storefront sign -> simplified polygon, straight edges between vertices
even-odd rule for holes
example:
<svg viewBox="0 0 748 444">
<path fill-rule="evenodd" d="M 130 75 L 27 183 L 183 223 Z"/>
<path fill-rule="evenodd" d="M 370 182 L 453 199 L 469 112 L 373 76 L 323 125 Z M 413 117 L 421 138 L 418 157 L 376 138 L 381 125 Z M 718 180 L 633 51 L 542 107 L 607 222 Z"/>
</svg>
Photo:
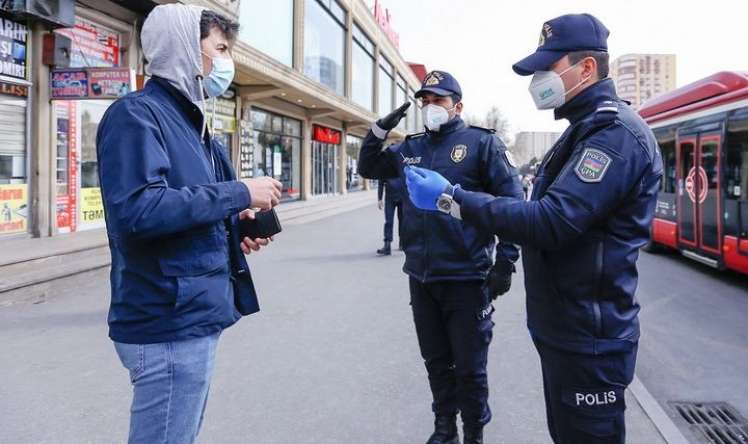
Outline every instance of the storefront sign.
<svg viewBox="0 0 748 444">
<path fill-rule="evenodd" d="M 81 225 L 99 224 L 100 226 L 104 221 L 104 215 L 102 195 L 100 188 L 80 188 L 80 214 L 79 216 Z"/>
<path fill-rule="evenodd" d="M 70 124 L 68 128 L 68 139 L 69 143 L 68 156 L 68 208 L 70 220 L 69 228 L 71 232 L 77 231 L 77 222 L 76 218 L 77 210 L 77 198 L 76 194 L 78 179 L 78 132 L 77 125 L 73 123 L 77 121 L 77 103 L 73 101 L 68 102 L 69 112 L 69 120 Z"/>
<path fill-rule="evenodd" d="M 72 40 L 71 67 L 115 67 L 120 65 L 120 34 L 115 31 L 90 21 L 77 17 L 75 27 L 57 30 L 56 32 L 67 37 Z"/>
<path fill-rule="evenodd" d="M 51 90 L 50 95 L 52 99 L 83 99 L 87 97 L 89 88 L 88 83 L 88 72 L 84 69 L 66 69 L 64 70 L 53 70 L 50 75 L 50 86 Z"/>
<path fill-rule="evenodd" d="M 379 0 L 375 0 L 374 11 L 375 20 L 388 38 L 399 51 L 399 34 L 395 32 L 391 25 L 391 17 L 388 9 L 383 7 Z"/>
<path fill-rule="evenodd" d="M 53 70 L 50 75 L 51 99 L 116 99 L 131 92 L 132 72 L 129 68 L 93 68 L 89 69 L 77 68 L 75 69 L 65 69 Z"/>
<path fill-rule="evenodd" d="M 318 142 L 327 143 L 335 145 L 339 145 L 341 142 L 341 132 L 337 131 L 333 129 L 317 125 L 313 125 L 313 140 Z"/>
<path fill-rule="evenodd" d="M 20 79 L 27 79 L 27 48 L 28 30 L 26 26 L 8 19 L 4 14 L 0 14 L 0 74 Z"/>
<path fill-rule="evenodd" d="M 27 204 L 28 200 L 27 189 L 27 184 L 17 184 L 13 185 L 0 185 L 0 234 L 22 233 L 27 231 L 28 208 Z"/>
<path fill-rule="evenodd" d="M 23 85 L 18 85 L 10 83 L 4 82 L 0 82 L 0 94 L 26 98 L 28 97 L 29 91 L 28 87 Z"/>
<path fill-rule="evenodd" d="M 130 68 L 105 68 L 103 69 L 90 69 L 88 73 L 89 75 L 89 89 L 88 94 L 89 98 L 118 98 L 130 93 L 131 73 Z"/>
</svg>

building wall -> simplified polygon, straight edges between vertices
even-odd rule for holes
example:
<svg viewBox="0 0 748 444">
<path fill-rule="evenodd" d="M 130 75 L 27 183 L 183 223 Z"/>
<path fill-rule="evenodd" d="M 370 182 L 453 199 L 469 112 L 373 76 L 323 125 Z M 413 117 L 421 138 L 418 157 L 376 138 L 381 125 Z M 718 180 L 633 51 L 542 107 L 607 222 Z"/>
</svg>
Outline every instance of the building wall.
<svg viewBox="0 0 748 444">
<path fill-rule="evenodd" d="M 647 100 L 656 96 L 673 90 L 676 86 L 676 56 L 672 54 L 628 54 L 618 58 L 611 64 L 611 77 L 615 80 L 618 93 L 620 97 L 631 102 L 633 107 L 637 110 Z"/>
<path fill-rule="evenodd" d="M 529 162 L 534 158 L 540 160 L 544 157 L 547 152 L 557 141 L 561 134 L 556 132 L 519 132 L 516 136 L 514 145 L 512 151 L 516 160 L 519 165 L 523 165 Z"/>
</svg>

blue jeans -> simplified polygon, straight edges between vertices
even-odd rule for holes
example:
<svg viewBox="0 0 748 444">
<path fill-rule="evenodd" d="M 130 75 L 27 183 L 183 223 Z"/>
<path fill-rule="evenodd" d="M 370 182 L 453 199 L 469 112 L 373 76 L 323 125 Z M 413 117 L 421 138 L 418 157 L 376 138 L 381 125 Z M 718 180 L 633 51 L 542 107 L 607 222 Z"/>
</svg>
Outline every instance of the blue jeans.
<svg viewBox="0 0 748 444">
<path fill-rule="evenodd" d="M 149 344 L 128 344 L 115 342 L 114 346 L 123 365 L 129 372 L 133 387 L 133 391 L 128 444 L 149 444 L 194 443 L 200 429 L 206 404 L 213 371 L 216 347 L 221 332 L 209 336 L 181 341 Z"/>
</svg>

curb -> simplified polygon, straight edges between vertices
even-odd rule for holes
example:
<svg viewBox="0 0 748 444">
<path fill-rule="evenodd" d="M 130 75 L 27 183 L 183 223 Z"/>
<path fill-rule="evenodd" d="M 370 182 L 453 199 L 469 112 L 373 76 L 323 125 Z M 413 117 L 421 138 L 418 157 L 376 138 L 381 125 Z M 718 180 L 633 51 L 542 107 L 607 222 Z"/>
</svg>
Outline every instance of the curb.
<svg viewBox="0 0 748 444">
<path fill-rule="evenodd" d="M 634 397 L 642 408 L 664 440 L 669 444 L 689 444 L 689 442 L 651 394 L 639 379 L 637 375 L 633 380 L 629 387 Z"/>
</svg>

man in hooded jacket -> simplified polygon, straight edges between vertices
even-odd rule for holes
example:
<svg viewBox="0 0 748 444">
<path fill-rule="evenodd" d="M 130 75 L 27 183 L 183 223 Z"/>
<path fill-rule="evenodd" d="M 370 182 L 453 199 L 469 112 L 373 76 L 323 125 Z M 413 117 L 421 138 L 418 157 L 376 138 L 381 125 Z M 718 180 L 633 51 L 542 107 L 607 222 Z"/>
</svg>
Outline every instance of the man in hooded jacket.
<svg viewBox="0 0 748 444">
<path fill-rule="evenodd" d="M 144 23 L 141 38 L 150 79 L 143 90 L 132 93 L 114 103 L 102 119 L 97 136 L 97 151 L 111 257 L 111 302 L 108 319 L 110 336 L 123 366 L 129 371 L 133 389 L 129 437 L 129 443 L 190 443 L 196 440 L 206 405 L 218 339 L 222 331 L 243 316 L 259 311 L 259 307 L 245 255 L 268 244 L 268 239 L 240 239 L 238 219 L 254 217 L 251 208 L 268 209 L 278 204 L 282 185 L 270 177 L 237 181 L 225 148 L 217 144 L 206 129 L 205 99 L 223 95 L 234 77 L 234 68 L 229 51 L 239 26 L 214 12 L 195 6 L 172 4 L 155 7 Z"/>
</svg>

